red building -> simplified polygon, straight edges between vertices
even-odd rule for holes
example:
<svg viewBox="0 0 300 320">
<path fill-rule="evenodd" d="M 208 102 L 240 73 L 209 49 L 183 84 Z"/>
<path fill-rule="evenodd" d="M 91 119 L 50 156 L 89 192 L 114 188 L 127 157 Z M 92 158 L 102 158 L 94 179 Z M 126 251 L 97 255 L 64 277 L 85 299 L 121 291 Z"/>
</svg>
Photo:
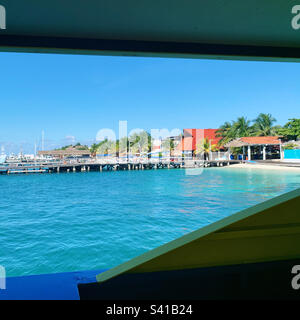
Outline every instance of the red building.
<svg viewBox="0 0 300 320">
<path fill-rule="evenodd" d="M 216 131 L 219 129 L 183 129 L 183 136 L 182 140 L 179 144 L 176 149 L 177 153 L 181 152 L 188 155 L 193 156 L 197 148 L 197 144 L 198 146 L 204 139 L 208 139 L 210 141 L 211 145 L 217 145 L 219 141 L 222 138 L 216 137 Z"/>
</svg>

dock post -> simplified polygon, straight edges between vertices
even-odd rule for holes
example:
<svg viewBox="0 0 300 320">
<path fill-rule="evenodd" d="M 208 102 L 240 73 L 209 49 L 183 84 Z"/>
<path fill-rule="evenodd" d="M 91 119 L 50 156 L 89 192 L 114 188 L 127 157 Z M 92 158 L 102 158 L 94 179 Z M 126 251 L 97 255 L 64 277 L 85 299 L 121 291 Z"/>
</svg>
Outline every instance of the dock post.
<svg viewBox="0 0 300 320">
<path fill-rule="evenodd" d="M 263 146 L 263 160 L 266 160 L 266 146 Z"/>
<path fill-rule="evenodd" d="M 99 171 L 102 172 L 103 168 L 101 164 L 99 167 Z"/>
<path fill-rule="evenodd" d="M 282 161 L 284 158 L 284 152 L 282 146 L 281 140 L 279 140 L 280 142 L 280 160 Z"/>
<path fill-rule="evenodd" d="M 61 172 L 60 171 L 60 167 L 57 167 L 57 173 Z"/>
<path fill-rule="evenodd" d="M 128 164 L 128 170 L 131 170 L 130 164 Z"/>
<path fill-rule="evenodd" d="M 250 162 L 251 158 L 251 147 L 252 146 L 248 145 L 248 159 Z"/>
<path fill-rule="evenodd" d="M 73 168 L 73 172 L 76 172 L 76 168 L 74 166 Z"/>
</svg>

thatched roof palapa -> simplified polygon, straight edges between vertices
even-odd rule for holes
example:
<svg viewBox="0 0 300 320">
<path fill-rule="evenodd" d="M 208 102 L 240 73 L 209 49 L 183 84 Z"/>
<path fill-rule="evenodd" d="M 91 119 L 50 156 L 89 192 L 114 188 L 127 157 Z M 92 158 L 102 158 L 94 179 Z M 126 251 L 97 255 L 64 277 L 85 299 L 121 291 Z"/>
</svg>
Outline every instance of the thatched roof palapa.
<svg viewBox="0 0 300 320">
<path fill-rule="evenodd" d="M 235 139 L 225 144 L 224 147 L 228 148 L 243 147 L 245 144 L 241 141 L 239 139 Z"/>
<path fill-rule="evenodd" d="M 280 145 L 281 143 L 280 137 L 276 136 L 257 136 L 255 137 L 243 137 L 235 139 L 225 144 L 224 147 L 228 148 L 241 147 L 246 146 L 265 145 Z"/>
</svg>

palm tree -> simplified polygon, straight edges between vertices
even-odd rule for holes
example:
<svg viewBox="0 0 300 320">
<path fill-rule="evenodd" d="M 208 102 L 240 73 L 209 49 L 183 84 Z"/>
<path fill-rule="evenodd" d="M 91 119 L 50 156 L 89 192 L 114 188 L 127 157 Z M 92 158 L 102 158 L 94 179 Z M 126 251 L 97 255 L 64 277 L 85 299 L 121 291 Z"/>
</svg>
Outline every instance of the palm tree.
<svg viewBox="0 0 300 320">
<path fill-rule="evenodd" d="M 108 140 L 107 145 L 107 154 L 109 154 L 113 156 L 117 156 L 117 142 L 113 140 Z"/>
<path fill-rule="evenodd" d="M 141 153 L 150 152 L 151 150 L 151 146 L 152 140 L 151 136 L 148 132 L 144 131 L 139 131 L 141 132 L 136 132 L 132 133 L 129 137 L 125 136 L 121 138 L 122 139 L 116 141 L 116 146 L 117 154 L 122 154 L 122 155 L 131 153 L 135 154 L 136 153 Z"/>
<path fill-rule="evenodd" d="M 217 130 L 216 135 L 217 137 L 221 137 L 220 141 L 218 142 L 218 146 L 223 145 L 232 140 L 241 137 L 250 136 L 252 133 L 252 128 L 250 125 L 250 120 L 246 120 L 248 119 L 244 117 L 240 117 L 236 120 L 238 121 L 226 122 Z"/>
<path fill-rule="evenodd" d="M 271 136 L 275 134 L 276 132 L 276 128 L 272 126 L 276 121 L 276 119 L 270 114 L 268 114 L 260 113 L 258 117 L 253 121 L 254 123 L 253 128 L 255 135 L 262 136 Z"/>
<path fill-rule="evenodd" d="M 216 137 L 221 137 L 221 138 L 218 143 L 219 145 L 223 145 L 225 144 L 234 138 L 235 138 L 234 136 L 233 127 L 233 123 L 231 123 L 227 121 L 221 126 L 220 127 L 216 132 Z"/>
<path fill-rule="evenodd" d="M 149 152 L 149 146 L 151 139 L 151 135 L 149 139 L 149 133 L 146 133 L 148 132 L 141 130 L 143 131 L 135 132 L 129 137 L 130 145 L 130 151 L 134 153 L 142 153 Z"/>
<path fill-rule="evenodd" d="M 173 150 L 174 152 L 175 144 L 174 146 L 174 141 L 172 139 L 168 138 L 164 140 L 163 139 L 162 146 L 161 146 L 164 152 L 165 151 L 171 153 Z"/>
<path fill-rule="evenodd" d="M 234 122 L 233 127 L 233 132 L 234 138 L 242 137 L 246 137 L 251 135 L 252 133 L 252 129 L 250 125 L 250 120 L 246 120 L 248 119 L 245 117 L 240 117 Z"/>
<path fill-rule="evenodd" d="M 129 141 L 127 136 L 125 136 L 121 138 L 118 143 L 118 152 L 122 154 L 127 154 L 129 151 Z"/>
<path fill-rule="evenodd" d="M 97 144 L 96 153 L 103 155 L 103 154 L 107 154 L 109 153 L 109 149 L 111 145 L 111 141 L 107 139 L 106 139 L 102 141 Z"/>
<path fill-rule="evenodd" d="M 201 142 L 201 143 L 196 146 L 196 152 L 195 150 L 196 155 L 203 153 L 204 155 L 204 160 L 207 160 L 209 158 L 208 156 L 210 152 L 218 150 L 217 149 L 217 145 L 211 145 L 211 142 L 207 139 L 209 138 L 204 138 Z"/>
<path fill-rule="evenodd" d="M 95 144 L 95 143 L 91 145 L 90 150 L 92 157 L 95 157 L 97 152 L 98 146 L 98 144 Z"/>
</svg>

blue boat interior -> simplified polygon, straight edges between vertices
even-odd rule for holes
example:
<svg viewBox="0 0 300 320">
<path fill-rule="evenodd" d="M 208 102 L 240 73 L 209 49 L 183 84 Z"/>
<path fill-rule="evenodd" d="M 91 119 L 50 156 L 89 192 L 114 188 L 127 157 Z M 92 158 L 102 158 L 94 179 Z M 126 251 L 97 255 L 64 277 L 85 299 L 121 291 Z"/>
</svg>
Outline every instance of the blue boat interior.
<svg viewBox="0 0 300 320">
<path fill-rule="evenodd" d="M 36 275 L 13 277 L 8 277 L 6 280 L 6 290 L 0 290 L 0 300 L 79 300 L 80 298 L 78 288 L 78 284 L 90 283 L 96 281 L 96 275 L 106 270 L 96 270 L 92 271 L 88 271 L 72 272 Z"/>
</svg>

